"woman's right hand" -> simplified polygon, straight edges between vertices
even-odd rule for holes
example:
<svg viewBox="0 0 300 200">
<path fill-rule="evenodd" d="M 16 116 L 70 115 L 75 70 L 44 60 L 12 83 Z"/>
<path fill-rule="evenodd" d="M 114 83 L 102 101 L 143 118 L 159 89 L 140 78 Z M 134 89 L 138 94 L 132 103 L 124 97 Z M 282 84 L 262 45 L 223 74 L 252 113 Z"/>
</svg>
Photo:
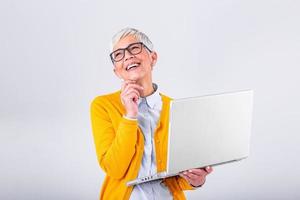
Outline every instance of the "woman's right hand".
<svg viewBox="0 0 300 200">
<path fill-rule="evenodd" d="M 140 98 L 140 94 L 143 89 L 144 88 L 139 85 L 135 83 L 137 82 L 131 80 L 127 80 L 122 83 L 121 94 L 121 101 L 126 111 L 126 117 L 133 118 L 137 118 L 138 112 L 138 99 Z"/>
</svg>

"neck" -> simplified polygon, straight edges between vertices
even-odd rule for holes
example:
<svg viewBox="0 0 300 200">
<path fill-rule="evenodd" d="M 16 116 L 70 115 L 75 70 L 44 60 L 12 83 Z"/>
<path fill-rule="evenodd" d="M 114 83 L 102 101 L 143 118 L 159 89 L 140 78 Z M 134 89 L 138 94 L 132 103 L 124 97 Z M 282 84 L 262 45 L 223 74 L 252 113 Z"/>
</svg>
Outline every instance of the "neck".
<svg viewBox="0 0 300 200">
<path fill-rule="evenodd" d="M 144 88 L 144 90 L 142 91 L 140 95 L 142 96 L 140 97 L 146 97 L 152 94 L 154 91 L 152 80 L 148 80 L 150 81 L 138 81 L 137 84 L 138 84 Z"/>
</svg>

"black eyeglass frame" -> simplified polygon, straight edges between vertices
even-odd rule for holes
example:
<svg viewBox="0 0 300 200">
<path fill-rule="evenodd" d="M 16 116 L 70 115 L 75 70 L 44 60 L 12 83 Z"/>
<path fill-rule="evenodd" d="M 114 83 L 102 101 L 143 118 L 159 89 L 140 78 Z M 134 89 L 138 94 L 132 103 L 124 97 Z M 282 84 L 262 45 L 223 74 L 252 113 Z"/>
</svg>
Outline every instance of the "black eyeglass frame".
<svg viewBox="0 0 300 200">
<path fill-rule="evenodd" d="M 125 54 L 125 50 L 126 50 L 132 55 L 136 55 L 142 52 L 142 49 L 141 47 L 141 51 L 138 53 L 133 54 L 129 49 L 131 46 L 138 44 L 141 44 L 142 47 L 143 47 L 143 46 L 151 53 L 152 51 L 142 42 L 136 42 L 134 43 L 129 44 L 126 48 L 120 48 L 116 50 L 109 54 L 110 58 L 112 62 L 113 63 L 121 61 L 123 58 L 124 60 Z M 123 57 L 121 59 L 117 60 L 114 59 L 112 55 L 116 52 L 119 51 L 122 50 L 124 51 Z"/>
</svg>

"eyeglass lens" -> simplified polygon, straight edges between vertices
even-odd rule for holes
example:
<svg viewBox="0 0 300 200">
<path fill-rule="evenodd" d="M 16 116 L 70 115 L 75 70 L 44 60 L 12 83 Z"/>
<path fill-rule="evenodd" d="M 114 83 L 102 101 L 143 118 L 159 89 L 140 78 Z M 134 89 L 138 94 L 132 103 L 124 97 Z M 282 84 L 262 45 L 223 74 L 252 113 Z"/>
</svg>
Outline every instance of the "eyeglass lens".
<svg viewBox="0 0 300 200">
<path fill-rule="evenodd" d="M 123 59 L 125 55 L 125 50 L 127 50 L 130 54 L 134 55 L 139 54 L 142 50 L 142 43 L 132 43 L 134 44 L 130 44 L 127 48 L 117 50 L 112 53 L 112 57 L 114 61 L 119 61 Z"/>
</svg>

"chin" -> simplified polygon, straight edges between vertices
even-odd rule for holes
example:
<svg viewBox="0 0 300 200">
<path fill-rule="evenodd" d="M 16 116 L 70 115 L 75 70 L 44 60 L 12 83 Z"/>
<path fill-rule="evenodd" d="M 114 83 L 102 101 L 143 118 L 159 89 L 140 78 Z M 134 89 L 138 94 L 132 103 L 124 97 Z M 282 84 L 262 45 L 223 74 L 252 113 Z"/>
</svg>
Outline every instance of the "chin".
<svg viewBox="0 0 300 200">
<path fill-rule="evenodd" d="M 132 80 L 137 81 L 141 79 L 142 77 L 141 78 L 140 74 L 136 73 L 138 74 L 132 74 L 129 76 L 128 77 L 129 80 Z"/>
<path fill-rule="evenodd" d="M 132 76 L 128 77 L 128 81 L 129 80 L 137 81 L 140 80 L 140 77 Z"/>
</svg>

